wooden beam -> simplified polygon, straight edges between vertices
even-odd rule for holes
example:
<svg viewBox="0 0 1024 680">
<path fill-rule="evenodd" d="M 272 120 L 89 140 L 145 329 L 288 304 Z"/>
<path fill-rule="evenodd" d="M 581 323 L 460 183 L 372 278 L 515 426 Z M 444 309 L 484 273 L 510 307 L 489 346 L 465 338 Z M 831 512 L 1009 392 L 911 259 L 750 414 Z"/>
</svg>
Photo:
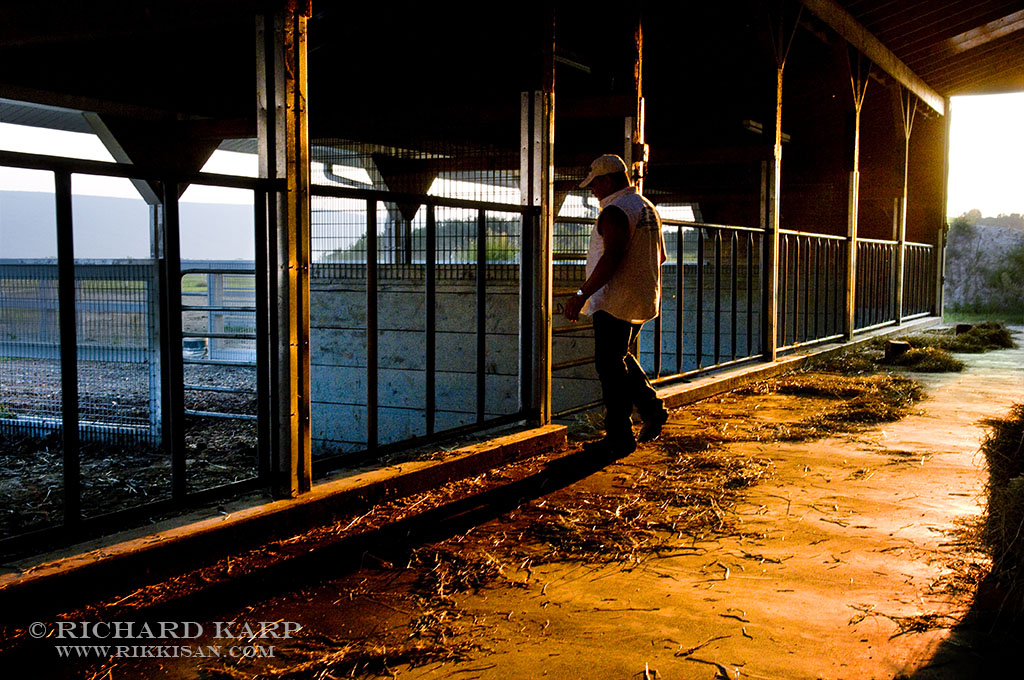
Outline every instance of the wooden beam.
<svg viewBox="0 0 1024 680">
<path fill-rule="evenodd" d="M 880 68 L 913 93 L 940 115 L 945 115 L 945 100 L 884 45 L 879 39 L 870 32 L 834 0 L 800 0 L 806 7 Z"/>
</svg>

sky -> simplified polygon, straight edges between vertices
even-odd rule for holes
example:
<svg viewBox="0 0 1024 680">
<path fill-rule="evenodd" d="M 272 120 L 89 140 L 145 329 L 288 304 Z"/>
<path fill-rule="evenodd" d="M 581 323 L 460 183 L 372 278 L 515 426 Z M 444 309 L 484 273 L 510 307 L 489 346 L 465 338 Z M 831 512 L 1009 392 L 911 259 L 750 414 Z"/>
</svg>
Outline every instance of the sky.
<svg viewBox="0 0 1024 680">
<path fill-rule="evenodd" d="M 947 210 L 948 216 L 957 216 L 976 208 L 986 217 L 1017 213 L 1024 214 L 1024 93 L 1017 94 L 953 97 L 951 105 L 950 159 Z"/>
</svg>

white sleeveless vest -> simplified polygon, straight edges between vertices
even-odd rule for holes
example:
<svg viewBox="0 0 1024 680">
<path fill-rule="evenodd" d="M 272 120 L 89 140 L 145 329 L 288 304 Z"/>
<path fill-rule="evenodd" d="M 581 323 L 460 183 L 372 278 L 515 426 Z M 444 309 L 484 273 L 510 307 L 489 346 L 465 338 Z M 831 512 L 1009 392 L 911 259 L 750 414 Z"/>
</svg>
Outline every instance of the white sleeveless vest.
<svg viewBox="0 0 1024 680">
<path fill-rule="evenodd" d="M 630 232 L 626 252 L 611 280 L 588 299 L 582 311 L 591 316 L 597 311 L 604 311 L 621 320 L 633 323 L 643 323 L 658 315 L 661 291 L 661 262 L 665 248 L 660 217 L 652 203 L 637 192 L 635 187 L 629 186 L 606 197 L 601 202 L 602 211 L 611 206 L 621 209 L 628 219 Z M 587 278 L 591 275 L 605 249 L 604 239 L 594 224 L 590 237 L 586 269 Z"/>
</svg>

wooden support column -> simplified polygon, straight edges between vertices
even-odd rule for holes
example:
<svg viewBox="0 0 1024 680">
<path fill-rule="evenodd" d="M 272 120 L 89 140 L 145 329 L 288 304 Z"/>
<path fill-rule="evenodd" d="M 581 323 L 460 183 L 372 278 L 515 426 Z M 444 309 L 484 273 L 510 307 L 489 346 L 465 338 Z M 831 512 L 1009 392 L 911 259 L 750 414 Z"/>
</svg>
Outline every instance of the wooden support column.
<svg viewBox="0 0 1024 680">
<path fill-rule="evenodd" d="M 844 327 L 844 338 L 848 341 L 852 339 L 855 328 L 857 253 L 860 178 L 859 173 L 859 162 L 861 123 L 861 116 L 872 63 L 865 60 L 860 52 L 855 52 L 851 57 L 856 60 L 856 67 L 850 62 L 850 74 L 855 114 L 854 123 L 853 169 L 850 173 L 848 215 L 846 291 Z"/>
<path fill-rule="evenodd" d="M 309 1 L 287 0 L 280 4 L 277 12 L 257 17 L 258 131 L 261 176 L 278 181 L 279 190 L 276 201 L 271 201 L 271 224 L 277 224 L 269 242 L 271 365 L 271 472 L 275 494 L 280 497 L 295 497 L 311 488 L 309 296 L 310 234 L 310 164 L 307 119 L 306 23 L 310 13 Z"/>
<path fill-rule="evenodd" d="M 949 155 L 949 150 L 952 113 L 949 98 L 945 99 L 945 109 L 946 113 L 944 121 L 942 195 L 942 221 L 937 227 L 935 262 L 935 279 L 933 283 L 935 287 L 934 298 L 933 314 L 940 317 L 944 315 L 944 287 L 945 253 L 947 227 L 948 203 Z"/>
<path fill-rule="evenodd" d="M 645 103 L 643 93 L 643 38 L 642 19 L 638 17 L 636 28 L 634 34 L 635 55 L 634 62 L 634 91 L 635 109 L 634 114 L 626 118 L 624 159 L 637 190 L 642 194 L 645 174 L 649 155 L 649 151 L 645 141 Z"/>
<path fill-rule="evenodd" d="M 522 397 L 524 409 L 530 414 L 530 421 L 537 426 L 551 423 L 553 291 L 553 224 L 556 210 L 554 184 L 554 93 L 555 80 L 554 57 L 554 12 L 551 8 L 541 29 L 542 62 L 541 67 L 541 90 L 522 93 L 520 182 L 523 203 L 536 211 L 523 220 L 523 251 L 530 259 L 523 258 L 521 266 L 521 298 L 524 302 L 521 313 L 522 353 L 520 376 L 523 383 Z"/>
<path fill-rule="evenodd" d="M 779 291 L 779 244 L 782 137 L 782 106 L 784 69 L 803 9 L 802 5 L 798 8 L 791 27 L 787 30 L 785 16 L 786 0 L 779 2 L 779 14 L 777 23 L 769 18 L 769 32 L 772 38 L 776 61 L 776 89 L 773 157 L 765 179 L 765 208 L 763 212 L 764 242 L 764 268 L 762 292 L 762 344 L 763 356 L 766 361 L 776 361 L 778 352 L 778 296 L 784 291 Z"/>
<path fill-rule="evenodd" d="M 903 191 L 898 203 L 896 242 L 897 240 L 895 298 L 895 317 L 896 325 L 901 325 L 904 311 L 903 296 L 905 273 L 906 231 L 910 150 L 910 141 L 917 104 L 917 96 L 907 88 L 901 88 L 900 95 L 900 103 L 905 141 L 904 156 Z"/>
</svg>

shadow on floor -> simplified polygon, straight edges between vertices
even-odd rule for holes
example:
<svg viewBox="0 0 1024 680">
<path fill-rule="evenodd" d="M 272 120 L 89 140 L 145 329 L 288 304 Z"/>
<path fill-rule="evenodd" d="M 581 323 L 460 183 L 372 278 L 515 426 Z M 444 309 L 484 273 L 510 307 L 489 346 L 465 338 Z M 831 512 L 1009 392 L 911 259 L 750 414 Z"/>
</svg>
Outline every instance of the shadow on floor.
<svg viewBox="0 0 1024 680">
<path fill-rule="evenodd" d="M 1021 677 L 1021 645 L 1024 640 L 1024 616 L 1015 616 L 1004 607 L 1004 594 L 989 575 L 980 585 L 970 608 L 960 624 L 951 630 L 949 637 L 940 644 L 933 655 L 914 672 L 897 676 L 896 680 L 969 680 L 975 678 Z"/>
</svg>

